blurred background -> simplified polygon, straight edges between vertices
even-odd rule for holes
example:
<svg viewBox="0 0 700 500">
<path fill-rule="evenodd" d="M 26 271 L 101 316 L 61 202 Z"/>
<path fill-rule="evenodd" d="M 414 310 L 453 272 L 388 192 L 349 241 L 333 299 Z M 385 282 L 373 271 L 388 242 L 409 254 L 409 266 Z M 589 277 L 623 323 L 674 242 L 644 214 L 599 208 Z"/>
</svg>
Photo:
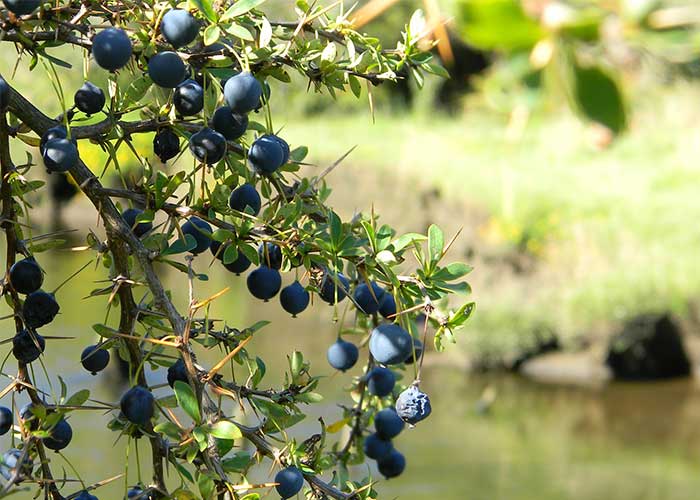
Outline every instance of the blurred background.
<svg viewBox="0 0 700 500">
<path fill-rule="evenodd" d="M 386 83 L 369 91 L 331 98 L 296 77 L 293 86 L 270 81 L 275 125 L 292 146 L 308 145 L 306 173 L 311 176 L 357 146 L 327 178 L 333 192 L 329 201 L 344 217 L 373 208 L 399 230 L 423 232 L 437 222 L 450 235 L 462 230 L 450 256 L 475 266 L 470 280 L 478 310 L 444 355 L 429 354 L 423 381 L 436 409 L 429 420 L 398 438 L 397 447 L 407 455 L 408 469 L 402 477 L 376 485 L 381 498 L 498 500 L 689 499 L 700 490 L 700 392 L 695 376 L 700 356 L 700 258 L 700 195 L 700 4 L 694 0 L 361 0 L 349 18 L 391 49 L 408 19 L 426 32 L 426 42 L 450 76 L 403 74 L 397 83 Z M 279 382 L 289 353 L 298 348 L 312 361 L 312 372 L 329 375 L 320 385 L 329 402 L 313 409 L 331 423 L 341 414 L 333 402 L 350 376 L 331 373 L 324 354 L 335 335 L 331 309 L 318 305 L 292 321 L 276 305 L 252 302 L 243 280 L 213 266 L 195 291 L 201 298 L 231 285 L 212 312 L 241 328 L 262 318 L 274 321 L 249 347 L 268 362 L 268 384 Z M 42 334 L 77 336 L 76 341 L 52 342 L 46 368 L 62 375 L 70 387 L 89 386 L 97 399 L 116 401 L 123 388 L 115 372 L 94 378 L 79 368 L 79 353 L 94 335 L 89 325 L 105 321 L 104 301 L 85 298 L 105 274 L 92 265 L 57 295 L 63 312 Z M 86 231 L 98 223 L 88 201 L 57 177 L 31 207 L 36 234 L 59 228 L 79 229 L 40 258 L 50 289 L 92 258 L 70 247 L 83 245 Z M 92 482 L 118 471 L 126 450 L 100 418 L 77 413 L 70 417 L 83 429 L 65 454 Z M 0 71 L 49 115 L 58 115 L 61 106 L 42 71 L 28 72 L 25 60 L 13 75 L 14 56 L 7 47 Z M 265 4 L 272 20 L 293 19 L 292 1 L 270 0 Z M 81 145 L 81 157 L 98 173 L 107 158 L 96 146 Z M 82 84 L 82 73 L 58 68 L 67 96 Z M 180 306 L 185 304 L 178 272 L 165 275 Z M 139 166 L 127 149 L 118 158 L 124 173 Z M 137 139 L 144 156 L 154 162 L 150 135 Z M 301 436 L 317 431 L 314 414 L 297 427 Z M 55 53 L 81 67 L 81 54 L 63 49 Z M 18 162 L 27 150 L 36 158 L 36 150 L 17 144 L 13 154 Z M 104 73 L 91 70 L 90 79 L 105 88 Z M 105 498 L 118 498 L 122 484 L 113 487 Z M 210 263 L 201 257 L 196 264 L 205 273 Z M 37 167 L 30 174 L 42 179 L 45 174 Z"/>
</svg>

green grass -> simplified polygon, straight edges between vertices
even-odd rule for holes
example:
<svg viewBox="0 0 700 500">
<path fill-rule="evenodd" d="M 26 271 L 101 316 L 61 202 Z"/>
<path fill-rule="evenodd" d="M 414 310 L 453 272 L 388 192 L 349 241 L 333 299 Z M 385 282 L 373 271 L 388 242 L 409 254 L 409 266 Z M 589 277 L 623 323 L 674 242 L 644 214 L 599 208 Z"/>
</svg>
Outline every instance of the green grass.
<svg viewBox="0 0 700 500">
<path fill-rule="evenodd" d="M 445 205 L 433 211 L 429 217 L 449 227 L 467 226 L 466 244 L 477 248 L 473 278 L 479 307 L 467 335 L 471 347 L 482 354 L 493 353 L 500 355 L 530 340 L 529 332 L 538 327 L 550 327 L 566 339 L 609 332 L 619 320 L 641 311 L 669 309 L 684 316 L 689 302 L 700 292 L 700 262 L 697 258 L 700 228 L 691 215 L 700 213 L 697 189 L 700 184 L 700 134 L 687 103 L 698 101 L 698 91 L 684 86 L 635 101 L 632 130 L 606 150 L 597 152 L 589 143 L 585 126 L 567 113 L 534 117 L 518 141 L 506 140 L 505 119 L 478 107 L 458 121 L 431 114 L 408 116 L 378 114 L 373 126 L 367 112 L 289 120 L 283 133 L 293 144 L 306 143 L 311 149 L 310 161 L 327 165 L 354 144 L 359 145 L 344 166 L 359 180 L 376 171 L 396 178 L 405 186 L 438 187 L 446 197 Z M 525 253 L 536 263 L 525 273 L 503 272 L 505 257 Z M 390 185 L 361 187 L 410 205 L 412 195 L 390 192 L 398 187 Z M 349 188 L 335 184 L 336 191 Z"/>
</svg>

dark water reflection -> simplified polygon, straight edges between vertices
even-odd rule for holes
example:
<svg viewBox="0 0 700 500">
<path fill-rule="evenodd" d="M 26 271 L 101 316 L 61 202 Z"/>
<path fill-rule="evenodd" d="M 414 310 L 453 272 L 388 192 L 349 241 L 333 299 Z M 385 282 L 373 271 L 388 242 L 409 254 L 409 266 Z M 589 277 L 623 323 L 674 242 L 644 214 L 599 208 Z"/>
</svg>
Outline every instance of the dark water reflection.
<svg viewBox="0 0 700 500">
<path fill-rule="evenodd" d="M 383 498 L 425 499 L 516 500 L 574 499 L 579 500 L 690 499 L 700 490 L 698 467 L 700 436 L 700 392 L 692 380 L 640 385 L 614 384 L 599 390 L 546 387 L 512 376 L 467 375 L 455 368 L 433 366 L 423 374 L 424 388 L 432 396 L 434 411 L 429 420 L 400 436 L 395 445 L 408 457 L 408 468 L 403 477 L 376 485 Z M 262 318 L 273 320 L 250 344 L 250 351 L 265 358 L 268 368 L 267 386 L 278 383 L 286 367 L 286 355 L 298 348 L 312 361 L 312 372 L 327 375 L 319 390 L 328 396 L 327 402 L 312 407 L 312 416 L 295 428 L 294 435 L 304 438 L 318 431 L 317 415 L 332 423 L 341 414 L 334 402 L 350 400 L 340 391 L 351 375 L 334 374 L 324 361 L 325 349 L 333 340 L 337 326 L 332 323 L 332 308 L 316 303 L 314 312 L 293 320 L 282 312 L 277 302 L 265 304 L 251 301 L 244 289 L 244 280 L 214 268 L 210 282 L 197 284 L 197 297 L 204 297 L 229 285 L 233 289 L 212 307 L 212 315 L 226 319 L 232 326 L 245 327 Z M 87 386 L 95 399 L 116 402 L 123 389 L 113 370 L 94 377 L 79 369 L 80 350 L 96 338 L 89 325 L 105 321 L 104 299 L 83 299 L 103 275 L 90 270 L 58 293 L 63 314 L 42 334 L 76 336 L 76 341 L 48 341 L 46 364 L 50 373 L 64 376 L 70 392 Z M 122 473 L 127 442 L 103 428 L 109 417 L 91 412 L 75 412 L 71 418 L 76 438 L 65 454 L 82 472 L 87 483 Z M 48 271 L 48 290 L 90 258 L 79 254 L 58 253 L 41 261 Z M 101 490 L 101 499 L 120 499 L 125 484 L 121 481 Z M 179 275 L 171 273 L 167 279 L 176 291 L 176 301 L 182 306 L 186 298 Z M 486 413 L 476 411 L 485 388 L 497 395 Z M 137 473 L 132 450 L 129 475 L 133 483 Z M 58 472 L 67 468 L 61 458 L 52 454 Z M 151 383 L 162 382 L 163 377 L 148 373 Z M 217 356 L 203 358 L 204 364 L 216 362 Z M 10 349 L 6 343 L 0 349 L 2 356 Z M 52 378 L 53 390 L 58 390 L 58 379 Z M 146 460 L 142 458 L 143 474 L 147 476 Z M 201 272 L 209 262 L 198 262 Z M 27 492 L 14 498 L 31 498 Z M 3 448 L 11 446 L 6 435 Z M 6 333 L 10 335 L 10 322 L 6 322 Z"/>
</svg>

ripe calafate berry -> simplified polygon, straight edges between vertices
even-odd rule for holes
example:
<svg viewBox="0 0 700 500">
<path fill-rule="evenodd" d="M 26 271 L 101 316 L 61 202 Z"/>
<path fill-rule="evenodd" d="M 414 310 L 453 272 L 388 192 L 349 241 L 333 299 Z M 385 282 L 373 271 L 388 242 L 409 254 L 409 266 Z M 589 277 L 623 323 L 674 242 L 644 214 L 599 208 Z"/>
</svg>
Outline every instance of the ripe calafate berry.
<svg viewBox="0 0 700 500">
<path fill-rule="evenodd" d="M 170 51 L 164 51 L 152 56 L 148 62 L 148 73 L 154 83 L 159 86 L 165 88 L 174 88 L 185 79 L 187 71 L 184 63 L 177 53 Z"/>
<path fill-rule="evenodd" d="M 183 359 L 179 359 L 169 367 L 167 371 L 167 381 L 170 387 L 173 388 L 176 381 L 180 381 L 188 384 L 188 378 L 186 368 Z"/>
<path fill-rule="evenodd" d="M 331 305 L 342 301 L 346 297 L 349 290 L 349 280 L 341 273 L 333 274 L 330 272 L 326 272 L 321 283 L 319 296 L 323 300 Z"/>
<path fill-rule="evenodd" d="M 379 308 L 379 313 L 385 318 L 393 320 L 396 313 L 396 303 L 394 298 L 391 293 L 385 292 Z"/>
<path fill-rule="evenodd" d="M 384 298 L 385 290 L 379 286 L 376 282 L 372 281 L 371 284 L 371 288 L 366 283 L 362 283 L 355 288 L 354 295 L 355 301 L 359 309 L 366 314 L 373 314 L 377 312 Z"/>
<path fill-rule="evenodd" d="M 280 291 L 281 285 L 281 274 L 275 269 L 270 268 L 264 265 L 262 265 L 250 273 L 247 278 L 247 285 L 248 289 L 253 296 L 259 299 L 266 301 L 272 298 Z"/>
<path fill-rule="evenodd" d="M 199 32 L 199 26 L 196 20 L 189 12 L 179 9 L 174 9 L 167 12 L 163 17 L 160 27 L 161 32 L 167 41 L 176 48 L 186 46 L 195 40 Z"/>
<path fill-rule="evenodd" d="M 196 255 L 208 249 L 211 243 L 211 239 L 210 236 L 212 232 L 211 226 L 208 223 L 197 217 L 191 217 L 186 223 L 182 225 L 182 230 L 183 234 L 192 236 L 195 238 L 196 244 L 195 248 L 191 249 L 190 252 Z"/>
<path fill-rule="evenodd" d="M 383 367 L 374 367 L 366 376 L 366 382 L 370 394 L 381 397 L 384 397 L 390 394 L 393 390 L 396 378 L 394 374 L 390 369 Z"/>
<path fill-rule="evenodd" d="M 399 435 L 403 429 L 405 425 L 404 421 L 399 416 L 394 408 L 387 408 L 380 411 L 375 415 L 374 424 L 377 435 L 385 439 L 391 439 Z"/>
<path fill-rule="evenodd" d="M 211 120 L 211 127 L 215 130 L 220 133 L 228 140 L 235 140 L 244 135 L 248 127 L 249 121 L 247 115 L 233 113 L 231 109 L 227 106 L 221 106 L 215 110 Z"/>
<path fill-rule="evenodd" d="M 242 72 L 228 79 L 224 87 L 224 95 L 227 105 L 234 113 L 243 114 L 247 113 L 253 110 L 258 106 L 262 92 L 262 87 L 259 81 L 249 72 Z"/>
<path fill-rule="evenodd" d="M 415 361 L 419 361 L 421 356 L 423 352 L 423 346 L 422 342 L 418 339 L 413 338 L 413 352 L 408 356 L 404 362 L 407 364 L 411 364 L 415 362 Z"/>
<path fill-rule="evenodd" d="M 251 265 L 251 261 L 243 254 L 239 253 L 237 258 L 233 262 L 227 263 L 222 261 L 224 266 L 228 271 L 233 273 L 239 275 L 248 269 Z"/>
<path fill-rule="evenodd" d="M 154 412 L 154 398 L 150 391 L 141 386 L 135 386 L 127 391 L 122 397 L 120 403 L 121 410 L 124 416 L 132 423 L 138 425 L 146 425 L 152 417 Z"/>
<path fill-rule="evenodd" d="M 106 98 L 104 93 L 101 88 L 98 87 L 90 82 L 85 82 L 81 88 L 75 93 L 74 100 L 75 106 L 81 111 L 89 115 L 96 113 L 102 110 L 106 102 Z"/>
<path fill-rule="evenodd" d="M 365 455 L 370 458 L 376 460 L 381 460 L 388 456 L 394 448 L 390 440 L 384 439 L 375 433 L 370 435 L 365 438 L 363 448 Z"/>
<path fill-rule="evenodd" d="M 68 138 L 68 134 L 67 129 L 62 125 L 60 125 L 55 127 L 49 128 L 42 136 L 40 140 L 39 149 L 40 153 L 43 155 L 45 148 L 46 144 L 50 141 L 54 139 L 64 139 Z M 73 144 L 77 145 L 76 139 L 72 136 L 71 140 Z"/>
<path fill-rule="evenodd" d="M 280 302 L 284 310 L 296 317 L 296 315 L 302 312 L 308 307 L 310 300 L 310 293 L 297 281 L 296 281 L 282 289 L 280 295 Z"/>
<path fill-rule="evenodd" d="M 5 79 L 0 76 L 0 111 L 6 111 L 9 105 L 10 93 L 10 88 Z"/>
<path fill-rule="evenodd" d="M 38 419 L 34 414 L 33 408 L 34 408 L 33 403 L 29 402 L 24 405 L 20 410 L 19 414 L 22 425 L 25 429 L 29 431 L 33 431 L 37 429 L 39 424 Z"/>
<path fill-rule="evenodd" d="M 45 341 L 43 337 L 37 333 L 24 329 L 17 333 L 13 338 L 13 347 L 12 351 L 15 358 L 19 361 L 25 363 L 30 363 L 36 360 L 44 352 L 45 346 Z"/>
<path fill-rule="evenodd" d="M 73 498 L 75 499 L 72 500 L 100 500 L 95 496 L 91 494 L 88 491 L 84 490 L 82 491 L 81 491 L 79 495 Z"/>
<path fill-rule="evenodd" d="M 110 355 L 108 350 L 99 348 L 97 345 L 90 345 L 83 350 L 81 354 L 81 363 L 83 367 L 94 375 L 106 368 L 110 360 Z"/>
<path fill-rule="evenodd" d="M 391 365 L 394 364 L 403 363 L 412 352 L 413 348 L 412 338 L 409 333 L 397 324 L 385 324 L 377 327 L 373 330 L 370 337 L 369 346 L 370 352 L 379 363 Z"/>
<path fill-rule="evenodd" d="M 14 14 L 18 16 L 26 15 L 30 14 L 39 7 L 41 0 L 3 0 L 3 3 L 8 10 Z"/>
<path fill-rule="evenodd" d="M 34 258 L 30 257 L 19 261 L 12 265 L 9 274 L 10 282 L 15 291 L 22 294 L 29 294 L 39 289 L 43 282 L 43 272 Z"/>
<path fill-rule="evenodd" d="M 15 474 L 18 467 L 20 467 L 20 471 L 18 475 L 20 479 L 31 474 L 33 466 L 33 463 L 29 455 L 26 455 L 20 466 L 20 460 L 23 455 L 22 451 L 15 449 L 10 449 L 2 455 L 0 466 L 0 472 L 6 480 L 10 480 Z"/>
<path fill-rule="evenodd" d="M 67 139 L 54 139 L 47 142 L 44 147 L 44 151 L 42 157 L 46 168 L 50 173 L 59 172 L 66 172 L 76 165 L 79 157 L 76 145 L 71 141 Z"/>
<path fill-rule="evenodd" d="M 189 79 L 179 84 L 176 88 L 173 95 L 173 103 L 176 110 L 181 116 L 190 116 L 195 115 L 203 109 L 204 103 L 204 90 L 196 81 Z"/>
<path fill-rule="evenodd" d="M 429 416 L 431 412 L 431 406 L 430 401 L 427 395 L 419 390 L 416 386 L 412 385 L 400 394 L 396 402 L 396 411 L 400 418 L 410 425 L 414 425 Z"/>
<path fill-rule="evenodd" d="M 262 174 L 272 174 L 284 164 L 285 152 L 280 142 L 269 135 L 265 135 L 258 138 L 251 146 L 248 153 L 248 161 L 253 169 Z"/>
<path fill-rule="evenodd" d="M 146 493 L 142 487 L 138 486 L 134 486 L 127 491 L 127 500 L 156 500 L 153 492 Z"/>
<path fill-rule="evenodd" d="M 189 144 L 190 150 L 197 160 L 203 163 L 211 165 L 217 163 L 224 158 L 226 151 L 226 140 L 224 136 L 212 129 L 206 127 L 201 130 L 190 137 Z"/>
<path fill-rule="evenodd" d="M 53 294 L 39 290 L 27 295 L 22 308 L 25 325 L 30 328 L 38 328 L 50 323 L 58 313 L 60 308 Z"/>
<path fill-rule="evenodd" d="M 177 156 L 180 150 L 180 142 L 178 136 L 169 128 L 163 128 L 158 131 L 154 137 L 153 142 L 153 148 L 156 155 L 163 163 Z"/>
<path fill-rule="evenodd" d="M 282 166 L 288 162 L 290 155 L 290 149 L 289 145 L 285 140 L 280 137 L 276 135 L 270 135 L 269 137 L 280 145 L 283 151 L 283 155 Z"/>
<path fill-rule="evenodd" d="M 275 488 L 278 494 L 284 499 L 290 498 L 296 495 L 302 488 L 304 479 L 303 475 L 299 469 L 293 466 L 290 466 L 278 472 L 275 477 L 274 482 L 278 483 Z"/>
<path fill-rule="evenodd" d="M 345 371 L 353 367 L 357 361 L 359 356 L 359 350 L 355 345 L 339 338 L 335 343 L 331 345 L 327 351 L 327 359 L 330 365 L 334 368 L 341 371 Z"/>
<path fill-rule="evenodd" d="M 270 242 L 265 243 L 260 245 L 258 249 L 258 253 L 261 263 L 273 269 L 281 269 L 283 256 L 280 246 Z"/>
<path fill-rule="evenodd" d="M 72 429 L 69 423 L 65 419 L 61 418 L 50 431 L 48 437 L 43 440 L 45 446 L 50 449 L 55 451 L 59 451 L 67 447 L 71 442 L 73 435 Z"/>
<path fill-rule="evenodd" d="M 387 479 L 399 476 L 404 471 L 406 464 L 405 458 L 401 453 L 394 449 L 383 459 L 377 463 L 378 467 L 381 474 Z"/>
<path fill-rule="evenodd" d="M 245 212 L 247 211 L 253 215 L 258 215 L 261 208 L 261 198 L 254 186 L 248 183 L 245 183 L 235 188 L 231 193 L 229 200 L 229 206 L 232 210 L 236 210 L 240 212 Z"/>
<path fill-rule="evenodd" d="M 13 413 L 9 408 L 2 406 L 0 409 L 0 435 L 4 435 L 12 428 L 13 424 Z"/>
<path fill-rule="evenodd" d="M 128 208 L 121 213 L 122 217 L 126 223 L 132 230 L 136 236 L 140 238 L 150 231 L 153 227 L 151 222 L 137 222 L 137 217 L 141 215 L 144 212 L 142 210 L 135 208 Z"/>
<path fill-rule="evenodd" d="M 104 69 L 114 71 L 121 68 L 127 64 L 132 54 L 132 44 L 128 36 L 124 30 L 118 28 L 110 27 L 100 32 L 93 38 L 92 53 L 98 65 Z"/>
</svg>

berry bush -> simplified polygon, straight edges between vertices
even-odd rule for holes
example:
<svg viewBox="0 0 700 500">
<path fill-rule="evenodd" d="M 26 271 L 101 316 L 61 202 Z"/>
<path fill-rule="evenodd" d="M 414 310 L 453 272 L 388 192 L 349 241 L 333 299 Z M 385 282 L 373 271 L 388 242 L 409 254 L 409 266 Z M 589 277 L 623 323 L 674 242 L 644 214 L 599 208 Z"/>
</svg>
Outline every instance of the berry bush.
<svg viewBox="0 0 700 500">
<path fill-rule="evenodd" d="M 320 172 L 304 162 L 307 147 L 288 144 L 274 127 L 270 104 L 275 98 L 275 86 L 305 80 L 313 91 L 371 96 L 371 89 L 406 68 L 420 84 L 425 73 L 444 74 L 421 47 L 420 14 L 416 14 L 394 49 L 352 29 L 351 12 L 300 0 L 295 3 L 297 19 L 276 22 L 261 12 L 263 0 L 212 1 L 4 0 L 0 14 L 6 55 L 14 45 L 20 69 L 39 73 L 50 82 L 64 111 L 57 117 L 46 116 L 22 91 L 0 76 L 0 142 L 2 225 L 6 240 L 6 273 L 1 285 L 15 330 L 10 353 L 1 369 L 11 382 L 1 393 L 0 430 L 11 442 L 0 460 L 1 497 L 26 490 L 49 499 L 96 499 L 109 478 L 125 476 L 124 499 L 256 499 L 274 489 L 281 498 L 376 498 L 375 481 L 366 468 L 351 469 L 370 457 L 386 479 L 401 475 L 407 461 L 391 440 L 431 415 L 430 399 L 419 387 L 424 348 L 430 336 L 438 350 L 471 315 L 473 302 L 450 309 L 449 294 L 469 291 L 466 264 L 443 262 L 451 244 L 436 225 L 423 234 L 399 234 L 372 213 L 343 221 L 326 203 L 330 192 L 324 178 L 339 162 Z M 210 297 L 197 297 L 197 283 L 209 272 L 230 273 L 230 280 L 243 280 L 255 299 L 277 302 L 292 317 L 316 312 L 324 303 L 334 308 L 335 326 L 329 325 L 327 361 L 340 375 L 353 402 L 339 405 L 337 422 L 318 424 L 318 432 L 300 441 L 285 431 L 302 421 L 322 395 L 316 392 L 322 374 L 298 352 L 290 352 L 283 387 L 264 386 L 265 362 L 255 355 L 255 336 L 269 323 L 264 318 L 249 327 L 211 319 L 210 311 L 227 288 Z M 60 311 L 62 285 L 81 275 L 44 276 L 41 253 L 60 244 L 55 234 L 35 235 L 30 203 L 43 188 L 42 165 L 67 199 L 74 191 L 59 186 L 76 184 L 98 213 L 100 226 L 85 233 L 86 248 L 95 253 L 109 283 L 85 300 L 120 312 L 73 339 L 44 338 L 40 332 Z M 87 485 L 61 453 L 80 430 L 71 428 L 71 412 L 92 411 L 118 438 L 148 443 L 136 449 L 148 454 L 153 476 L 141 483 L 120 464 L 105 464 L 105 480 Z M 78 364 L 97 377 L 117 355 L 128 368 L 129 386 L 113 404 L 92 400 L 87 389 L 65 387 L 55 396 L 40 389 L 59 376 L 36 368 L 57 341 L 80 342 Z M 71 66 L 54 49 L 64 44 L 84 53 L 84 83 L 78 89 L 66 89 L 55 68 Z M 139 166 L 139 177 L 127 189 L 105 186 L 102 175 L 107 169 L 123 174 L 115 155 L 126 148 Z M 178 310 L 160 279 L 166 273 L 179 273 L 190 298 L 186 310 Z M 98 144 L 110 157 L 106 165 L 86 165 L 80 157 L 80 143 Z M 270 472 L 267 483 L 249 484 L 247 474 L 261 462 Z M 27 145 L 27 162 L 13 163 L 10 144 Z M 166 371 L 169 388 L 153 391 L 155 371 Z M 152 137 L 153 151 L 140 149 L 133 139 L 141 133 Z M 218 362 L 208 367 L 198 361 L 206 350 L 220 353 Z M 106 89 L 87 78 L 102 71 L 106 77 Z M 25 391 L 30 402 L 18 409 L 15 395 Z"/>
</svg>

